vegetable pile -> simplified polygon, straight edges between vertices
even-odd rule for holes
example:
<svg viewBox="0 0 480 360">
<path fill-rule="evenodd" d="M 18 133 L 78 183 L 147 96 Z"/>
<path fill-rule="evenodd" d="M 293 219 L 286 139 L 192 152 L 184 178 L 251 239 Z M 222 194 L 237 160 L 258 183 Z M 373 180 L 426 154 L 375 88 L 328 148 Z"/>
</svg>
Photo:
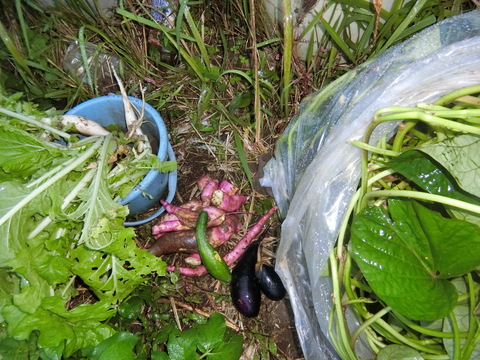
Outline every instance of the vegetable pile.
<svg viewBox="0 0 480 360">
<path fill-rule="evenodd" d="M 190 265 L 195 267 L 180 266 L 178 269 L 182 275 L 191 276 L 205 275 L 209 272 L 206 266 L 201 265 L 205 257 L 201 258 L 200 250 L 197 244 L 198 224 L 202 227 L 200 234 L 207 228 L 205 236 L 201 235 L 201 240 L 206 237 L 212 247 L 216 248 L 223 244 L 239 231 L 240 227 L 237 214 L 242 206 L 247 200 L 246 196 L 238 194 L 239 189 L 227 181 L 221 181 L 212 178 L 207 174 L 196 181 L 201 192 L 200 200 L 192 200 L 180 206 L 171 205 L 165 201 L 160 201 L 166 210 L 166 214 L 161 217 L 152 228 L 152 233 L 157 240 L 149 249 L 149 252 L 157 256 L 175 253 L 186 253 L 191 254 L 184 260 Z M 260 233 L 267 222 L 277 209 L 274 205 L 249 230 L 230 252 L 222 260 L 228 265 L 233 264 L 245 251 L 247 247 Z M 205 225 L 202 221 L 198 222 L 200 213 L 206 213 L 204 219 L 208 217 L 208 221 Z M 167 271 L 175 271 L 176 267 L 172 265 L 167 267 Z M 207 256 L 207 261 L 211 263 L 213 256 Z M 218 278 L 218 273 L 209 273 Z M 227 281 L 230 279 L 221 279 Z"/>
<path fill-rule="evenodd" d="M 6 349 L 29 343 L 35 340 L 43 358 L 55 358 L 68 357 L 82 349 L 91 348 L 114 335 L 115 330 L 104 322 L 115 314 L 119 305 L 137 286 L 145 281 L 145 276 L 154 273 L 165 274 L 165 262 L 136 246 L 134 229 L 123 226 L 129 212 L 127 206 L 122 206 L 117 200 L 124 197 L 151 168 L 166 172 L 176 167 L 174 162 L 161 162 L 144 143 L 142 153 L 135 151 L 137 137 L 128 138 L 114 129 L 100 136 L 92 136 L 81 139 L 69 132 L 71 125 L 62 129 L 62 118 L 53 111 L 40 111 L 34 104 L 20 101 L 21 93 L 7 97 L 0 93 L 0 255 L 0 322 L 3 326 L 0 332 L 0 348 Z"/>
<path fill-rule="evenodd" d="M 260 242 L 266 231 L 262 234 L 258 240 L 252 241 L 258 236 L 269 219 L 278 208 L 273 206 L 244 236 L 228 254 L 223 259 L 216 248 L 223 244 L 239 231 L 240 227 L 236 214 L 247 200 L 245 196 L 238 194 L 239 189 L 227 181 L 221 181 L 211 178 L 208 174 L 201 177 L 197 182 L 201 191 L 200 200 L 192 200 L 180 206 L 175 206 L 164 201 L 161 202 L 167 211 L 151 229 L 157 241 L 149 248 L 149 252 L 157 256 L 161 256 L 166 254 L 185 253 L 189 254 L 185 260 L 190 266 L 179 266 L 180 273 L 187 276 L 196 276 L 208 273 L 217 279 L 226 282 L 230 282 L 231 294 L 234 305 L 240 313 L 248 317 L 255 317 L 259 313 L 261 301 L 261 291 L 272 300 L 280 300 L 287 294 L 282 282 L 272 266 L 258 262 L 258 251 Z M 239 260 L 231 274 L 228 266 Z M 172 272 L 177 268 L 173 265 L 166 268 Z"/>
<path fill-rule="evenodd" d="M 378 358 L 447 359 L 474 359 L 480 356 L 480 329 L 478 317 L 480 283 L 478 273 L 480 262 L 480 189 L 476 180 L 480 175 L 479 159 L 480 129 L 480 86 L 471 86 L 446 95 L 431 104 L 421 103 L 414 107 L 383 108 L 376 112 L 363 140 L 353 144 L 363 149 L 361 185 L 353 198 L 335 249 L 330 256 L 330 274 L 333 281 L 333 292 L 334 305 L 330 319 L 330 336 L 339 354 L 345 359 L 358 359 L 357 350 L 364 346 L 371 348 Z M 384 121 L 398 121 L 402 122 L 392 139 L 382 139 L 376 146 L 369 144 L 369 138 L 376 127 Z M 359 322 L 355 325 L 344 311 L 347 304 Z"/>
<path fill-rule="evenodd" d="M 271 300 L 276 301 L 282 300 L 286 294 L 286 290 L 279 276 L 271 265 L 263 263 L 259 251 L 261 242 L 268 232 L 267 228 L 261 235 L 259 239 L 248 245 L 232 272 L 232 280 L 230 284 L 230 290 L 233 303 L 236 309 L 245 316 L 250 317 L 255 317 L 259 314 L 261 303 L 261 297 L 262 293 Z"/>
</svg>

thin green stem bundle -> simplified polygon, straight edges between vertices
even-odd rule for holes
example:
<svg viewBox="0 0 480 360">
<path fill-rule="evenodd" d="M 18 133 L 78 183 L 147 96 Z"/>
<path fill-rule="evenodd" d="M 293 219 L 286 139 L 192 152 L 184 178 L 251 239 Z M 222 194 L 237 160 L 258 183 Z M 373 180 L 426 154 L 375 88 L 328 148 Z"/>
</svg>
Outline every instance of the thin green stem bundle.
<svg viewBox="0 0 480 360">
<path fill-rule="evenodd" d="M 479 287 L 469 272 L 460 278 L 466 283 L 466 293 L 458 298 L 458 304 L 469 304 L 468 328 L 458 321 L 458 314 L 452 311 L 443 319 L 451 324 L 451 328 L 433 328 L 402 314 L 381 299 L 376 297 L 373 290 L 352 255 L 350 240 L 352 233 L 352 219 L 369 208 L 383 207 L 387 209 L 391 199 L 401 199 L 416 200 L 436 208 L 440 206 L 447 209 L 448 214 L 467 213 L 475 219 L 480 217 L 480 203 L 473 197 L 452 194 L 448 192 L 430 193 L 418 183 L 412 183 L 395 169 L 389 167 L 389 160 L 404 156 L 409 150 L 420 149 L 461 136 L 480 136 L 480 110 L 474 105 L 470 106 L 461 101 L 462 106 L 457 106 L 456 99 L 470 97 L 469 103 L 476 104 L 476 96 L 480 91 L 480 86 L 472 86 L 446 95 L 431 104 L 421 103 L 416 107 L 393 107 L 380 109 L 374 114 L 372 123 L 366 130 L 362 141 L 353 141 L 351 144 L 362 149 L 361 179 L 359 188 L 352 198 L 339 231 L 336 247 L 331 253 L 329 265 L 333 288 L 333 305 L 330 321 L 329 331 L 333 343 L 342 358 L 347 359 L 358 359 L 355 347 L 361 335 L 375 354 L 392 344 L 400 344 L 419 352 L 424 359 L 468 359 L 480 341 L 480 327 L 473 312 L 477 305 L 478 300 L 476 296 Z M 402 122 L 392 139 L 381 139 L 377 145 L 370 144 L 370 137 L 376 127 L 387 121 Z M 350 307 L 360 322 L 356 328 L 350 328 L 344 315 L 346 307 Z M 370 309 L 374 304 L 379 307 L 373 314 Z M 448 345 L 445 339 L 450 339 Z"/>
</svg>

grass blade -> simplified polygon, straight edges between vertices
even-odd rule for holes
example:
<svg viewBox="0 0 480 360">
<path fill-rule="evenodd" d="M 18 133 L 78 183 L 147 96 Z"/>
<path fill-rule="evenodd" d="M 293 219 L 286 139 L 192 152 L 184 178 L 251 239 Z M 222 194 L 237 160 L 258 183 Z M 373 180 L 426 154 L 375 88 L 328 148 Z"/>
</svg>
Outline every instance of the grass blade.
<svg viewBox="0 0 480 360">
<path fill-rule="evenodd" d="M 386 49 L 395 42 L 400 39 L 400 35 L 404 32 L 415 17 L 422 9 L 427 1 L 428 0 L 418 0 L 412 7 L 410 11 L 386 42 L 383 46 L 381 50 L 382 51 Z"/>
<path fill-rule="evenodd" d="M 253 178 L 249 167 L 248 164 L 247 158 L 243 147 L 243 143 L 237 130 L 234 126 L 232 126 L 233 134 L 234 134 L 235 144 L 239 159 L 243 170 L 253 190 L 254 186 L 253 183 Z"/>
<path fill-rule="evenodd" d="M 349 47 L 342 39 L 333 28 L 326 20 L 322 19 L 321 22 L 329 36 L 330 36 L 332 40 L 342 51 L 345 55 L 351 62 L 355 64 L 356 60 L 352 52 L 351 52 Z"/>
<path fill-rule="evenodd" d="M 203 39 L 200 34 L 200 33 L 197 28 L 188 8 L 189 7 L 186 7 L 184 12 L 185 18 L 192 33 L 195 40 L 195 42 L 199 49 L 202 55 L 204 64 L 205 64 L 207 71 L 210 71 L 210 58 L 204 43 Z"/>
<path fill-rule="evenodd" d="M 287 115 L 289 111 L 289 103 L 290 83 L 292 76 L 291 72 L 292 68 L 293 39 L 293 21 L 291 1 L 289 0 L 282 0 L 282 5 L 284 17 L 283 18 L 284 37 L 283 60 L 283 88 L 281 94 L 281 105 L 284 110 L 285 115 Z"/>
<path fill-rule="evenodd" d="M 171 30 L 167 27 L 161 25 L 153 21 L 134 14 L 121 8 L 117 8 L 117 13 L 123 16 L 128 19 L 139 22 L 143 24 L 162 31 L 165 36 L 176 49 L 179 53 L 185 60 L 201 81 L 206 82 L 208 81 L 203 74 L 201 68 L 197 63 L 193 57 L 188 54 L 186 50 L 182 47 L 180 43 L 175 41 L 174 37 L 170 34 Z M 180 34 L 179 36 L 181 37 L 184 35 Z"/>
</svg>

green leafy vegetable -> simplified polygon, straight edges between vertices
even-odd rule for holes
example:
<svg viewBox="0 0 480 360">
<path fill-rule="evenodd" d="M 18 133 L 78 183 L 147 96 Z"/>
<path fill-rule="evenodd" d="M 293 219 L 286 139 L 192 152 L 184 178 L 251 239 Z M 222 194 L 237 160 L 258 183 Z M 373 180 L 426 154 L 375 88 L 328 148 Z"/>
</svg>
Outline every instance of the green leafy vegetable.
<svg viewBox="0 0 480 360">
<path fill-rule="evenodd" d="M 411 150 L 405 152 L 394 158 L 388 161 L 387 166 L 409 179 L 422 189 L 432 194 L 442 195 L 463 201 L 469 203 L 479 205 L 480 203 L 477 198 L 461 189 L 449 172 L 424 152 L 415 150 Z M 447 206 L 447 208 L 454 218 L 470 221 L 480 226 L 480 215 L 461 209 L 455 207 Z M 419 149 L 428 151 L 429 146 L 423 146 Z M 474 171 L 469 174 L 475 176 Z M 457 169 L 461 173 L 463 169 Z"/>
<path fill-rule="evenodd" d="M 456 181 L 463 190 L 480 198 L 480 184 L 477 180 L 480 175 L 480 168 L 477 160 L 476 155 L 480 153 L 480 138 L 478 135 L 466 134 L 447 138 L 447 139 L 424 146 L 420 147 L 420 150 L 428 154 L 444 167 L 448 172 Z"/>
<path fill-rule="evenodd" d="M 152 273 L 164 275 L 166 263 L 138 247 L 134 240 L 135 230 L 124 225 L 129 209 L 116 201 L 126 190 L 125 184 L 132 186 L 150 170 L 149 164 L 162 167 L 150 154 L 124 153 L 121 166 L 129 166 L 129 171 L 119 171 L 111 161 L 112 156 L 125 141 L 121 136 L 92 137 L 77 141 L 70 137 L 68 145 L 58 139 L 58 132 L 50 132 L 49 124 L 38 128 L 32 116 L 48 116 L 31 104 L 21 102 L 17 96 L 7 97 L 1 95 L 0 100 L 0 206 L 0 321 L 6 332 L 0 340 L 9 350 L 28 351 L 34 342 L 40 351 L 30 354 L 47 359 L 67 358 L 81 350 L 89 348 L 91 359 L 129 359 L 137 340 L 132 334 L 117 333 L 106 321 L 116 314 L 120 304 Z M 24 110 L 14 118 L 9 115 L 19 110 Z M 77 290 L 80 282 L 85 290 Z"/>
<path fill-rule="evenodd" d="M 167 352 L 170 360 L 187 360 L 199 358 L 204 358 L 211 360 L 235 360 L 239 359 L 242 352 L 243 342 L 243 338 L 226 327 L 224 316 L 218 313 L 213 313 L 205 324 L 198 325 L 183 332 L 177 329 L 169 330 L 169 334 L 167 344 Z M 163 358 L 158 355 L 161 360 Z"/>
<path fill-rule="evenodd" d="M 351 241 L 352 255 L 375 293 L 395 310 L 411 319 L 420 320 L 433 320 L 445 317 L 454 307 L 457 301 L 457 292 L 448 279 L 465 274 L 480 265 L 480 227 L 464 221 L 448 219 L 412 200 L 398 200 L 390 199 L 388 203 L 388 212 L 377 206 L 368 208 L 356 216 L 352 225 L 352 236 Z"/>
<path fill-rule="evenodd" d="M 378 353 L 377 360 L 423 360 L 423 358 L 419 352 L 407 346 L 403 345 L 394 344 L 388 346 L 383 349 Z"/>
<path fill-rule="evenodd" d="M 134 334 L 126 332 L 119 332 L 104 340 L 89 351 L 82 352 L 87 356 L 89 360 L 107 360 L 111 359 L 122 360 L 131 360 L 135 359 L 133 349 L 139 339 Z"/>
<path fill-rule="evenodd" d="M 61 155 L 62 150 L 52 146 L 45 146 L 45 142 L 38 139 L 34 136 L 25 131 L 21 131 L 7 124 L 1 124 L 0 139 L 0 154 L 6 154 L 0 158 L 0 167 L 6 176 L 15 177 L 20 179 L 29 177 L 38 172 L 42 172 L 51 165 L 55 158 Z M 64 149 L 66 153 L 69 150 Z"/>
</svg>

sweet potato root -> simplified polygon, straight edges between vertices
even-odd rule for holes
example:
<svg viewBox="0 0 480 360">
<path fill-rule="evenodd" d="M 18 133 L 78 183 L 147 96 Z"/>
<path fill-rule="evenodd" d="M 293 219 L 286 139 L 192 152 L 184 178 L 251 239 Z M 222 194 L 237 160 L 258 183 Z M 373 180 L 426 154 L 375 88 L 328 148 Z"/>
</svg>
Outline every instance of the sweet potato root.
<svg viewBox="0 0 480 360">
<path fill-rule="evenodd" d="M 218 189 L 219 182 L 217 179 L 213 179 L 205 186 L 201 193 L 201 197 L 203 206 L 209 206 L 210 204 L 213 193 Z"/>
<path fill-rule="evenodd" d="M 225 262 L 229 265 L 233 264 L 245 251 L 246 248 L 255 238 L 261 232 L 263 227 L 274 213 L 277 209 L 277 206 L 273 206 L 267 213 L 261 217 L 257 223 L 251 228 L 237 244 L 231 252 L 227 254 L 224 258 Z M 207 273 L 207 271 L 203 265 L 202 265 L 195 268 L 179 267 L 179 270 L 182 275 L 189 276 L 198 276 L 203 275 Z M 167 271 L 175 271 L 176 267 L 174 266 L 167 266 Z"/>
<path fill-rule="evenodd" d="M 218 208 L 227 212 L 233 212 L 239 210 L 242 205 L 247 201 L 247 197 L 243 195 L 228 195 L 220 190 L 216 190 L 213 194 L 212 198 L 211 203 Z"/>
<path fill-rule="evenodd" d="M 158 235 L 164 233 L 173 232 L 177 232 L 186 230 L 190 230 L 191 228 L 182 223 L 180 220 L 167 220 L 158 223 L 152 227 L 152 234 L 154 235 Z"/>
<path fill-rule="evenodd" d="M 225 181 L 221 181 L 218 187 L 218 189 L 227 195 L 235 195 L 239 190 L 240 189 L 229 182 L 224 180 Z"/>
<path fill-rule="evenodd" d="M 275 212 L 278 208 L 277 206 L 273 206 L 266 214 L 262 216 L 256 224 L 252 227 L 249 230 L 243 237 L 236 245 L 231 252 L 227 254 L 224 258 L 229 265 L 236 261 L 244 252 L 246 248 L 255 238 L 257 236 L 261 233 L 262 229 L 270 218 Z"/>
<path fill-rule="evenodd" d="M 209 174 L 205 174 L 197 180 L 197 185 L 199 188 L 202 192 L 205 187 L 212 179 Z"/>
<path fill-rule="evenodd" d="M 161 204 L 165 207 L 166 211 L 170 214 L 176 215 L 181 222 L 189 228 L 194 229 L 198 215 L 200 211 L 173 205 L 163 200 L 160 200 Z M 225 213 L 224 211 L 212 206 L 207 206 L 200 209 L 207 212 L 209 217 L 208 227 L 211 227 L 219 225 L 225 220 Z"/>
<path fill-rule="evenodd" d="M 164 233 L 157 237 L 157 241 L 150 247 L 148 251 L 156 256 L 175 253 L 194 253 L 198 251 L 194 230 L 186 230 L 182 231 L 179 231 Z M 213 247 L 217 247 L 229 240 L 231 236 L 239 230 L 239 226 L 238 219 L 233 215 L 229 215 L 221 225 L 207 229 L 207 236 Z"/>
</svg>

